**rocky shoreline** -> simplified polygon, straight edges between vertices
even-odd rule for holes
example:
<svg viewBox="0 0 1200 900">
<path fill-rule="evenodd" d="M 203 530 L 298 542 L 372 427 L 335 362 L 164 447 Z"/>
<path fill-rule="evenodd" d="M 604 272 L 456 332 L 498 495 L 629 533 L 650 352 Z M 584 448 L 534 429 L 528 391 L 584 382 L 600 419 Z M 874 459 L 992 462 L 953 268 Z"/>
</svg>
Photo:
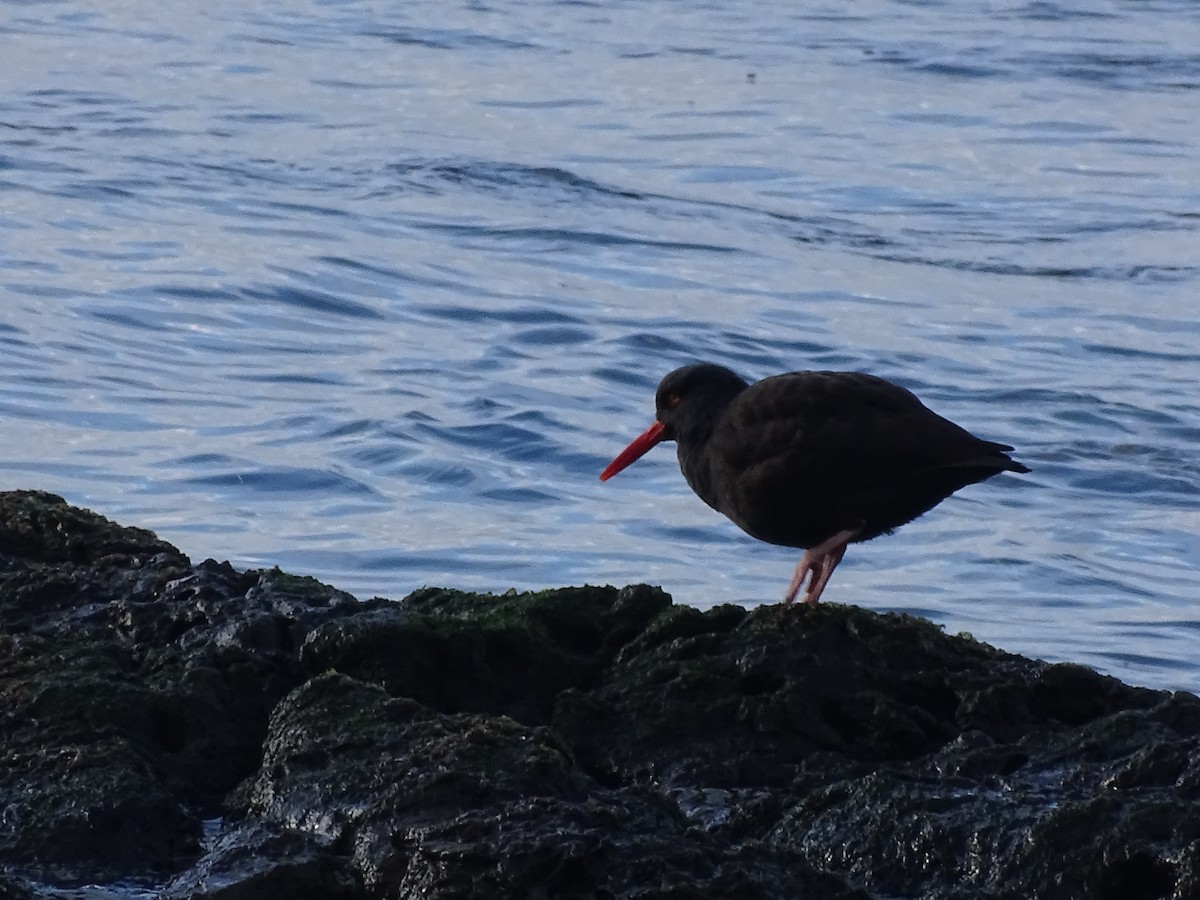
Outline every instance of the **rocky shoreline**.
<svg viewBox="0 0 1200 900">
<path fill-rule="evenodd" d="M 169 544 L 38 491 L 0 495 L 0 898 L 48 898 L 85 883 L 138 883 L 166 898 L 672 898 L 1200 898 L 1200 699 L 1134 687 L 1079 666 L 1041 663 L 947 634 L 925 620 L 844 606 L 693 609 L 646 585 L 571 588 L 493 597 L 427 587 L 400 601 L 359 600 L 309 578 L 190 560 Z"/>
</svg>

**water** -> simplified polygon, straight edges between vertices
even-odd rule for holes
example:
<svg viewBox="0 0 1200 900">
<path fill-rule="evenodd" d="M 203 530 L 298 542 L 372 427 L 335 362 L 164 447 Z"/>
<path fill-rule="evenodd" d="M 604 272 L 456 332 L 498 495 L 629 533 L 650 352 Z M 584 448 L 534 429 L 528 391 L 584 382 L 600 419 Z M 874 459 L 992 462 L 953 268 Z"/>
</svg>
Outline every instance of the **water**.
<svg viewBox="0 0 1200 900">
<path fill-rule="evenodd" d="M 753 542 L 690 494 L 666 448 L 602 486 L 599 469 L 651 420 L 653 387 L 666 371 L 697 358 L 723 362 L 752 378 L 796 368 L 857 368 L 898 380 L 979 435 L 1013 444 L 1034 473 L 973 486 L 897 534 L 851 550 L 825 598 L 914 612 L 1017 653 L 1085 663 L 1139 684 L 1199 690 L 1200 434 L 1200 169 L 1200 6 L 1176 2 L 802 4 L 613 2 L 411 3 L 71 3 L 24 0 L 0 9 L 0 403 L 4 432 L 0 487 L 49 489 L 125 523 L 151 528 L 192 556 L 310 573 L 359 595 L 401 596 L 426 583 L 493 590 L 649 580 L 694 605 L 777 601 L 798 553 Z"/>
</svg>

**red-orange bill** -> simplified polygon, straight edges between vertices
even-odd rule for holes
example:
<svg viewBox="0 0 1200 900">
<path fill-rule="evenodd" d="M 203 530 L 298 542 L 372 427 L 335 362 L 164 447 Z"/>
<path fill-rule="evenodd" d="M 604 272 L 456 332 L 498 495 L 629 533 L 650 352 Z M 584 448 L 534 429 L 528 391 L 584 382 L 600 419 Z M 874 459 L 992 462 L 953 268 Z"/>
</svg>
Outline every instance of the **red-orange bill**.
<svg viewBox="0 0 1200 900">
<path fill-rule="evenodd" d="M 604 470 L 599 476 L 601 481 L 606 481 L 642 456 L 654 446 L 663 440 L 664 423 L 656 420 L 648 429 L 632 441 Z"/>
</svg>

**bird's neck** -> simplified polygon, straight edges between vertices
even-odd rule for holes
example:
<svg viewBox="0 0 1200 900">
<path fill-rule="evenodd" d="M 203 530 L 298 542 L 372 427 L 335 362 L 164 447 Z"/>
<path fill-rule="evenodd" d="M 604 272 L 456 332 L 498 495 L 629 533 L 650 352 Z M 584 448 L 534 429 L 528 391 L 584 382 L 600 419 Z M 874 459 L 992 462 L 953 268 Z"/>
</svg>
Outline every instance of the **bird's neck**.
<svg viewBox="0 0 1200 900">
<path fill-rule="evenodd" d="M 676 436 L 678 461 L 685 479 L 694 492 L 715 509 L 717 500 L 712 469 L 713 462 L 709 447 L 716 420 L 711 420 L 691 422 L 685 431 L 678 432 Z"/>
</svg>

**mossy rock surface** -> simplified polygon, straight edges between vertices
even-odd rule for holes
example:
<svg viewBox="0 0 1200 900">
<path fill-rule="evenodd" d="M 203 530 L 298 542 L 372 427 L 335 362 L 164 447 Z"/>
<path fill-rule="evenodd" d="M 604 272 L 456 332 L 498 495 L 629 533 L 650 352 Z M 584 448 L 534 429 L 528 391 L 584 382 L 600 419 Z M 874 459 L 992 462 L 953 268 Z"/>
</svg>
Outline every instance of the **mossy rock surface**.
<svg viewBox="0 0 1200 900">
<path fill-rule="evenodd" d="M 855 898 L 1200 897 L 1200 699 L 1128 686 L 1079 666 L 1026 659 L 944 631 L 923 619 L 838 605 L 690 608 L 651 586 L 577 587 L 499 596 L 425 587 L 400 600 L 359 600 L 308 577 L 191 560 L 147 531 L 123 527 L 44 492 L 0 493 L 0 862 L 0 896 L 50 898 L 57 886 L 139 878 L 168 898 L 584 897 L 639 898 Z"/>
</svg>

